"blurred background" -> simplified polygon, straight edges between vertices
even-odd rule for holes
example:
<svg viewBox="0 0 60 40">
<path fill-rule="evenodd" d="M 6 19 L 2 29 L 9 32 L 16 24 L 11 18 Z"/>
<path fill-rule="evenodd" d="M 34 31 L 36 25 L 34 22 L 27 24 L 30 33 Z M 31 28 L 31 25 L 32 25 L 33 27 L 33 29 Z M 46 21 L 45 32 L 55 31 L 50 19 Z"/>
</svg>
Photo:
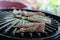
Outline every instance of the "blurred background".
<svg viewBox="0 0 60 40">
<path fill-rule="evenodd" d="M 51 12 L 52 14 L 60 16 L 60 0 L 0 0 L 0 8 L 11 8 L 15 7 L 16 8 L 21 8 L 34 10 L 41 10 Z"/>
</svg>

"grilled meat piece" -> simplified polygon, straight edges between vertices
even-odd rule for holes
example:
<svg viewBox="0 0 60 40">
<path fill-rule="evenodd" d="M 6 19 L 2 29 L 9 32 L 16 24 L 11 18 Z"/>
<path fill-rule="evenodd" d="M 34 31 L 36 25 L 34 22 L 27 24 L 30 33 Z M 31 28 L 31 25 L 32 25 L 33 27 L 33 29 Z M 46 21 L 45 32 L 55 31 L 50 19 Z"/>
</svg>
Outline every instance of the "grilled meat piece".
<svg viewBox="0 0 60 40">
<path fill-rule="evenodd" d="M 15 18 L 19 18 L 20 19 L 20 18 L 24 20 L 26 19 L 28 21 L 30 22 L 28 24 L 20 24 L 20 25 L 14 26 L 14 28 L 19 28 L 19 30 L 17 30 L 17 33 L 19 33 L 19 32 L 44 32 L 44 28 L 45 28 L 45 23 L 47 23 L 47 24 L 51 24 L 51 19 L 45 16 L 46 15 L 40 12 L 35 12 L 35 13 L 32 13 L 32 12 L 27 12 L 27 11 L 17 11 L 15 10 L 15 11 L 13 11 L 13 14 Z M 16 11 L 16 12 L 15 11 Z M 32 22 L 31 22 L 32 21 Z"/>
<path fill-rule="evenodd" d="M 37 12 L 33 13 L 33 12 L 22 11 L 22 13 L 19 13 L 25 16 L 29 16 L 27 17 L 36 15 L 45 16 L 45 14 L 41 12 Z"/>
<path fill-rule="evenodd" d="M 35 16 L 28 17 L 27 20 L 34 22 L 43 22 L 49 24 L 51 24 L 51 19 L 50 18 L 37 15 L 33 15 Z"/>
<path fill-rule="evenodd" d="M 21 29 L 16 31 L 19 33 L 20 32 L 35 32 L 33 31 L 38 32 L 44 32 L 45 24 L 46 23 L 33 23 L 31 24 L 32 23 L 23 25 L 16 26 L 14 27 L 19 28 Z"/>
<path fill-rule="evenodd" d="M 13 27 L 20 28 L 28 28 L 36 26 L 35 25 L 35 23 L 30 23 L 26 24 L 21 24 Z"/>
<path fill-rule="evenodd" d="M 34 15 L 45 16 L 45 14 L 41 12 L 38 12 Z"/>
<path fill-rule="evenodd" d="M 34 12 L 36 13 L 24 11 L 19 10 L 17 11 L 16 9 L 14 10 L 13 11 L 14 18 L 25 19 L 28 17 L 36 15 L 43 16 L 44 16 L 46 15 L 40 12 Z"/>
</svg>

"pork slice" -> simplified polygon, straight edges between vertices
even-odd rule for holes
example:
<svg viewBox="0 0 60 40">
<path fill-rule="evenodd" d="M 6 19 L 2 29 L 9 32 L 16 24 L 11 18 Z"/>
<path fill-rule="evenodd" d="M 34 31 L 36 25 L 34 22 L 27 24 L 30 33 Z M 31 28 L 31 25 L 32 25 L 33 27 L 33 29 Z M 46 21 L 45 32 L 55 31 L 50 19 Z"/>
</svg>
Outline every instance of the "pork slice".
<svg viewBox="0 0 60 40">
<path fill-rule="evenodd" d="M 29 28 L 35 25 L 34 23 L 30 23 L 26 24 L 21 24 L 13 27 L 18 28 Z"/>
<path fill-rule="evenodd" d="M 38 12 L 34 15 L 45 16 L 45 14 L 41 12 Z"/>
<path fill-rule="evenodd" d="M 19 33 L 20 32 L 35 32 L 33 31 L 40 32 L 44 32 L 45 30 L 44 31 L 45 25 L 45 23 L 34 23 L 32 27 L 26 28 L 19 28 L 21 29 L 16 31 Z M 30 25 L 29 24 L 29 26 L 30 26 Z"/>
<path fill-rule="evenodd" d="M 45 14 L 41 12 L 33 12 L 21 11 L 20 15 L 21 14 L 25 16 L 29 16 L 27 17 L 37 15 L 41 16 L 45 16 Z"/>
<path fill-rule="evenodd" d="M 49 24 L 51 24 L 51 19 L 47 17 L 36 15 L 30 17 L 28 17 L 27 20 L 35 22 L 40 22 L 38 23 L 43 22 Z"/>
</svg>

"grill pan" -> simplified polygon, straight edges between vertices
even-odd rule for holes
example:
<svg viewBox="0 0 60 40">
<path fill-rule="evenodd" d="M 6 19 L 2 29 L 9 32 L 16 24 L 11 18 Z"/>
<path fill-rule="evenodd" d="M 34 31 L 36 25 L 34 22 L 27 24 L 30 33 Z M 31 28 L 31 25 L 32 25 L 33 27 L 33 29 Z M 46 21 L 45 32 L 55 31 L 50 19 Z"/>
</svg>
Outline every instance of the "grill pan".
<svg viewBox="0 0 60 40">
<path fill-rule="evenodd" d="M 31 32 L 21 33 L 17 33 L 15 32 L 19 29 L 15 28 L 12 27 L 19 24 L 20 24 L 20 20 L 15 18 L 13 18 L 12 10 L 14 9 L 0 9 L 0 35 L 6 37 L 16 39 L 21 39 L 25 38 L 23 39 L 34 38 L 45 39 L 54 38 L 52 39 L 57 38 L 54 36 L 57 36 L 60 32 L 59 33 L 60 28 L 59 30 L 60 26 L 59 28 L 60 24 L 60 20 L 59 22 L 60 18 L 59 20 L 60 17 L 57 16 L 49 13 L 45 11 L 40 11 L 43 12 L 45 14 L 47 14 L 45 15 L 52 19 L 52 21 L 51 25 L 47 24 L 45 26 L 45 33 L 40 32 L 36 33 L 37 32 Z M 32 10 L 24 9 L 19 9 L 21 10 L 23 10 L 31 12 L 39 12 L 36 10 Z M 16 9 L 18 10 L 20 10 L 18 9 Z"/>
</svg>

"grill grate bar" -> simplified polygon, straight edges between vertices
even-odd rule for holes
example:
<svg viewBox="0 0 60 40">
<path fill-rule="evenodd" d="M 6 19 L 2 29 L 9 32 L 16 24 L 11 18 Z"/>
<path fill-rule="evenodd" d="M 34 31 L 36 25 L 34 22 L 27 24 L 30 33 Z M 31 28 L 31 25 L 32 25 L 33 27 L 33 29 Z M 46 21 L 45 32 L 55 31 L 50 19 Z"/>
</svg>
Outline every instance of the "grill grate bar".
<svg viewBox="0 0 60 40">
<path fill-rule="evenodd" d="M 9 23 L 4 25 L 5 26 L 0 27 L 0 30 L 7 26 L 11 24 L 12 22 Z M 13 19 L 12 21 L 14 21 Z"/>
<path fill-rule="evenodd" d="M 7 26 L 11 24 L 12 23 L 9 23 L 5 25 L 1 27 L 0 26 L 0 30 Z"/>
<path fill-rule="evenodd" d="M 12 18 L 8 18 L 7 19 L 3 19 L 3 20 L 14 19 Z"/>
<path fill-rule="evenodd" d="M 56 23 L 59 23 L 57 20 L 52 18 L 52 21 Z"/>
<path fill-rule="evenodd" d="M 9 19 L 11 20 L 7 20 L 7 21 L 0 24 L 1 25 L 6 24 L 4 23 L 8 23 L 14 20 L 15 19 Z"/>
<path fill-rule="evenodd" d="M 58 23 L 60 23 L 58 21 L 54 19 L 55 22 Z"/>
<path fill-rule="evenodd" d="M 52 25 L 46 24 L 49 26 L 55 28 L 57 28 L 58 25 L 56 24 L 57 25 Z"/>
<path fill-rule="evenodd" d="M 53 39 L 56 39 L 60 38 L 60 34 L 56 35 Z"/>
<path fill-rule="evenodd" d="M 7 18 L 6 21 L 4 20 L 6 19 L 2 19 L 1 21 L 0 19 L 0 23 L 6 22 L 7 21 L 9 20 Z M 12 18 L 11 17 L 11 19 L 12 19 Z"/>
<path fill-rule="evenodd" d="M 5 18 L 0 20 L 0 21 L 4 20 L 13 19 L 12 17 L 8 18 Z"/>
<path fill-rule="evenodd" d="M 14 21 L 13 20 L 14 24 L 8 27 L 5 31 L 6 34 L 13 26 L 17 24 L 18 21 Z"/>
<path fill-rule="evenodd" d="M 17 30 L 17 28 L 15 28 L 12 33 L 14 36 Z M 18 25 L 20 21 L 18 20 L 17 19 L 18 23 L 17 25 Z"/>
<path fill-rule="evenodd" d="M 0 21 L 2 20 L 1 18 Z"/>
<path fill-rule="evenodd" d="M 12 33 L 14 36 L 17 30 L 17 28 L 15 28 Z"/>
<path fill-rule="evenodd" d="M 47 28 L 44 29 L 50 32 L 51 32 L 53 31 Z"/>
<path fill-rule="evenodd" d="M 41 36 L 41 33 L 36 33 L 40 36 Z"/>
<path fill-rule="evenodd" d="M 45 26 L 53 30 L 57 30 L 56 29 L 51 27 L 47 25 Z"/>
<path fill-rule="evenodd" d="M 0 21 L 1 24 L 3 21 Z"/>
<path fill-rule="evenodd" d="M 24 33 L 21 33 L 22 38 L 24 35 Z"/>
<path fill-rule="evenodd" d="M 6 20 L 9 19 L 14 19 L 12 17 L 3 18 Z"/>
<path fill-rule="evenodd" d="M 29 33 L 30 35 L 31 38 L 33 34 L 33 33 Z"/>
</svg>

